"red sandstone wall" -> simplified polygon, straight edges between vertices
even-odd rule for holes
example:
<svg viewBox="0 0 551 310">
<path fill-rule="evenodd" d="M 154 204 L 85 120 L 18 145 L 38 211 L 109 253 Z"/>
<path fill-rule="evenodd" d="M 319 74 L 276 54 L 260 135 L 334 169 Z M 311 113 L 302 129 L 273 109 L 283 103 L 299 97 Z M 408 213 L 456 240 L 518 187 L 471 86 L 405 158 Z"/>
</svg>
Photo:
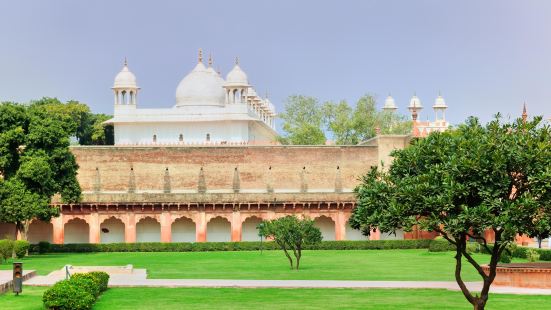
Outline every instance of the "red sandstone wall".
<svg viewBox="0 0 551 310">
<path fill-rule="evenodd" d="M 242 190 L 258 189 L 265 190 L 267 182 L 271 178 L 274 190 L 283 189 L 299 190 L 301 186 L 301 170 L 306 166 L 306 178 L 309 190 L 323 189 L 334 190 L 337 167 L 339 165 L 343 189 L 353 189 L 358 182 L 358 177 L 367 172 L 370 166 L 377 165 L 378 157 L 377 146 L 255 146 L 233 147 L 126 147 L 100 146 L 86 147 L 71 147 L 80 167 L 78 177 L 83 191 L 93 191 L 96 180 L 96 166 L 100 171 L 101 191 L 127 191 L 129 182 L 130 168 L 133 167 L 135 176 L 136 190 L 163 190 L 165 170 L 168 166 L 172 190 L 197 190 L 199 168 L 203 167 L 208 190 L 221 189 L 231 190 L 234 168 L 238 167 L 240 174 L 240 185 Z M 267 170 L 271 166 L 271 173 Z"/>
</svg>

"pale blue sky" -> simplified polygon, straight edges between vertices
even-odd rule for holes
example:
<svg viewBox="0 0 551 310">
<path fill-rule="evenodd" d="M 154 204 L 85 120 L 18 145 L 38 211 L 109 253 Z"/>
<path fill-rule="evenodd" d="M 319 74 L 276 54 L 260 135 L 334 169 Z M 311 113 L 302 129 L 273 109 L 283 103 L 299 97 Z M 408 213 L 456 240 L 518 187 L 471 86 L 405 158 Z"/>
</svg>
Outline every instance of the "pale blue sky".
<svg viewBox="0 0 551 310">
<path fill-rule="evenodd" d="M 449 106 L 447 117 L 455 125 L 473 114 L 486 121 L 499 110 L 506 115 L 519 115 L 525 100 L 530 113 L 551 117 L 551 1 L 444 1 L 440 0 L 366 1 L 150 1 L 0 1 L 0 100 L 24 101 L 45 96 L 79 100 L 90 105 L 95 112 L 113 113 L 111 85 L 126 55 L 142 89 L 138 102 L 141 107 L 173 107 L 176 85 L 195 66 L 197 49 L 213 53 L 216 67 L 227 73 L 236 55 L 240 57 L 242 66 L 259 93 L 268 91 L 278 110 L 282 111 L 284 99 L 293 93 L 318 97 L 321 101 L 345 99 L 352 102 L 366 92 L 378 94 L 379 106 L 390 91 L 403 114 L 413 92 L 417 92 L 425 107 L 420 118 L 434 117 L 431 108 L 438 91 L 442 92 Z"/>
</svg>

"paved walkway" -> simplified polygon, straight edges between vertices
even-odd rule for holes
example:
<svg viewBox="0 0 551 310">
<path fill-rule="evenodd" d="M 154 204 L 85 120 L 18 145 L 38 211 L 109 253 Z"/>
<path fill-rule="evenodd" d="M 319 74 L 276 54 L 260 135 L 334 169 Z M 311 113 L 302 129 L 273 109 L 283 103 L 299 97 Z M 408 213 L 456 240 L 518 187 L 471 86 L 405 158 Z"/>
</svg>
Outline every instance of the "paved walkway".
<svg viewBox="0 0 551 310">
<path fill-rule="evenodd" d="M 222 287 L 235 288 L 342 288 L 365 289 L 375 288 L 396 289 L 435 289 L 460 290 L 455 281 L 352 281 L 330 280 L 240 280 L 218 279 L 148 279 L 146 269 L 133 269 L 130 265 L 117 269 L 113 267 L 76 267 L 71 273 L 87 270 L 104 270 L 110 274 L 109 287 L 207 287 L 218 288 Z M 49 286 L 66 277 L 64 268 L 44 276 L 36 276 L 26 281 L 25 285 L 42 286 Z M 492 286 L 491 292 L 502 294 L 522 294 L 551 295 L 551 289 L 536 289 L 512 287 Z M 478 282 L 466 282 L 470 290 L 477 291 L 481 289 L 482 284 Z"/>
</svg>

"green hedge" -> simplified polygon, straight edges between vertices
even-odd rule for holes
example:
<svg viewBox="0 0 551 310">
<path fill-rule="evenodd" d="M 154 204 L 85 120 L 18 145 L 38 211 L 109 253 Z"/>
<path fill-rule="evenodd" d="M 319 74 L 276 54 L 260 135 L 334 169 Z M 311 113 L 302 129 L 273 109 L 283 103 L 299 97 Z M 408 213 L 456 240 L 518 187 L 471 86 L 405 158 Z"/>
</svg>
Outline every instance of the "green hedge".
<svg viewBox="0 0 551 310">
<path fill-rule="evenodd" d="M 528 247 L 516 246 L 513 250 L 511 254 L 512 257 L 517 258 L 527 259 L 528 257 L 528 251 L 529 249 L 533 249 L 540 255 L 539 260 L 542 261 L 551 261 L 551 250 L 549 249 L 530 248 Z M 485 248 L 481 246 L 480 248 L 480 252 L 486 254 L 490 254 Z M 493 248 L 493 244 L 491 244 L 487 246 L 491 249 Z"/>
<path fill-rule="evenodd" d="M 273 242 L 232 242 L 199 242 L 195 243 L 121 243 L 99 244 L 41 244 L 31 246 L 31 252 L 38 253 L 67 253 L 90 252 L 193 252 L 216 251 L 248 251 L 264 249 L 265 250 L 279 250 L 278 246 Z M 311 246 L 306 246 L 305 249 L 314 250 L 350 250 L 391 249 L 427 249 L 432 240 L 424 239 L 422 240 L 378 240 L 356 241 L 324 241 L 319 244 Z"/>
<path fill-rule="evenodd" d="M 432 240 L 429 245 L 429 252 L 444 252 L 452 250 L 455 250 L 455 246 L 447 241 L 448 240 Z"/>
<path fill-rule="evenodd" d="M 104 272 L 92 272 L 90 273 L 76 273 L 68 280 L 59 281 L 50 288 L 45 291 L 42 298 L 45 308 L 59 310 L 87 310 L 92 308 L 98 296 L 107 289 L 107 284 L 110 276 Z"/>
</svg>

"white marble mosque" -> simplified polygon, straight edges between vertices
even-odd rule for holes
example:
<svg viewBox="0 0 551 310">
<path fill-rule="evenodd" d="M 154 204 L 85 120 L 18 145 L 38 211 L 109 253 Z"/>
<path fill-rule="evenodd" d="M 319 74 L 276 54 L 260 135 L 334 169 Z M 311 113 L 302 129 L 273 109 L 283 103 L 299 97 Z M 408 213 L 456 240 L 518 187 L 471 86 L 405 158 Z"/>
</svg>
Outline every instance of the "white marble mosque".
<svg viewBox="0 0 551 310">
<path fill-rule="evenodd" d="M 188 145 L 203 144 L 224 145 L 273 144 L 276 137 L 275 122 L 276 111 L 269 99 L 260 97 L 248 80 L 247 75 L 240 67 L 237 58 L 233 68 L 224 79 L 212 66 L 212 58 L 209 56 L 208 67 L 203 64 L 202 50 L 199 50 L 198 64 L 180 82 L 176 90 L 175 105 L 171 108 L 138 108 L 139 89 L 136 77 L 130 70 L 126 60 L 122 69 L 115 77 L 113 89 L 114 95 L 114 117 L 106 122 L 114 125 L 115 135 L 115 145 Z"/>
</svg>

